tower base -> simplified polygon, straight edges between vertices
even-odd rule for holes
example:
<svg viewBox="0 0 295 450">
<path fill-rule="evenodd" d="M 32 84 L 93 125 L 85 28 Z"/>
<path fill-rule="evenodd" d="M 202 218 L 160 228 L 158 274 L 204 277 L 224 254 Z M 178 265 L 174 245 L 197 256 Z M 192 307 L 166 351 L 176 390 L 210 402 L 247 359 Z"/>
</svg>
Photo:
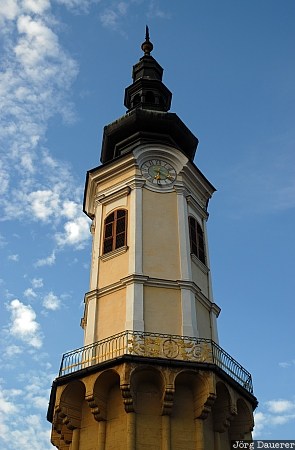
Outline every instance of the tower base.
<svg viewBox="0 0 295 450">
<path fill-rule="evenodd" d="M 226 450 L 230 449 L 230 440 L 250 439 L 253 426 L 253 409 L 258 405 L 255 397 L 214 364 L 207 364 L 139 357 L 126 355 L 120 358 L 80 370 L 74 373 L 57 378 L 53 383 L 48 414 L 48 419 L 52 424 L 51 442 L 60 450 Z"/>
</svg>

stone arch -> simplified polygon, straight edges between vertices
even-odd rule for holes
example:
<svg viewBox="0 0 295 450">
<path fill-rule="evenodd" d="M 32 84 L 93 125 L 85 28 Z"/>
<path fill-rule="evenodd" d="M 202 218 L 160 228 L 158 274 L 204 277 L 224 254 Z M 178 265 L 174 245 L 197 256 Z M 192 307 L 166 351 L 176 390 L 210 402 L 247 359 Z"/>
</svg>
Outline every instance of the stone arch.
<svg viewBox="0 0 295 450">
<path fill-rule="evenodd" d="M 221 433 L 225 432 L 228 428 L 230 424 L 230 421 L 236 412 L 235 408 L 233 407 L 233 403 L 230 392 L 228 388 L 225 383 L 219 381 L 216 385 L 216 400 L 212 408 L 213 422 L 214 431 Z"/>
<path fill-rule="evenodd" d="M 110 390 L 115 386 L 120 386 L 120 377 L 118 373 L 113 369 L 109 369 L 102 372 L 97 376 L 95 381 L 93 385 L 93 390 L 86 398 L 96 421 L 105 420 L 107 419 L 107 414 L 108 398 Z"/>
<path fill-rule="evenodd" d="M 174 402 L 171 417 L 171 433 L 172 449 L 184 448 L 187 450 L 194 450 L 196 447 L 196 442 L 203 439 L 201 431 L 202 427 L 200 423 L 206 418 L 211 409 L 211 405 L 215 398 L 212 385 L 206 376 L 196 371 L 182 371 L 175 377 L 175 387 Z"/>
<path fill-rule="evenodd" d="M 190 388 L 194 404 L 193 410 L 194 412 L 194 418 L 205 419 L 210 411 L 211 411 L 211 407 L 215 400 L 215 390 L 211 379 L 208 374 L 201 373 L 197 371 L 190 371 L 186 370 L 178 373 L 176 377 L 174 382 L 176 391 L 178 383 L 179 385 L 183 384 Z"/>
<path fill-rule="evenodd" d="M 152 410 L 156 413 L 161 413 L 161 401 L 163 397 L 164 389 L 164 379 L 162 373 L 154 367 L 147 366 L 141 367 L 136 368 L 131 374 L 131 392 L 132 390 L 135 406 L 135 411 L 140 414 L 144 414 L 148 411 Z M 144 408 L 144 404 L 147 407 L 147 411 L 145 413 Z M 147 402 L 147 398 L 150 400 Z"/>
<path fill-rule="evenodd" d="M 99 445 L 106 450 L 115 448 L 119 450 L 124 450 L 125 441 L 113 431 L 116 430 L 125 429 L 125 425 L 126 419 L 120 387 L 120 376 L 116 370 L 112 369 L 107 369 L 99 374 L 94 381 L 92 391 L 87 395 L 86 399 L 90 408 L 91 413 L 95 420 L 90 421 L 89 414 L 85 410 L 85 429 L 89 430 L 91 426 L 93 428 L 92 435 L 98 437 Z M 82 439 L 81 442 L 83 446 Z"/>
<path fill-rule="evenodd" d="M 52 443 L 60 449 L 65 449 L 69 447 L 73 439 L 73 430 L 79 430 L 81 426 L 82 410 L 82 405 L 85 398 L 85 386 L 81 381 L 75 380 L 66 385 L 61 394 L 59 403 L 56 406 L 53 421 L 53 428 Z"/>
<path fill-rule="evenodd" d="M 254 425 L 253 414 L 246 402 L 241 397 L 237 401 L 237 412 L 236 416 L 232 420 L 229 432 L 231 440 L 248 439 L 252 439 L 251 433 L 253 429 Z"/>
<path fill-rule="evenodd" d="M 134 409 L 136 413 L 136 441 L 137 449 L 145 449 L 148 442 L 148 448 L 152 448 L 154 450 L 161 450 L 161 428 L 162 402 L 164 390 L 164 380 L 160 371 L 154 368 L 147 366 L 135 369 L 131 375 L 131 389 L 134 400 Z"/>
</svg>

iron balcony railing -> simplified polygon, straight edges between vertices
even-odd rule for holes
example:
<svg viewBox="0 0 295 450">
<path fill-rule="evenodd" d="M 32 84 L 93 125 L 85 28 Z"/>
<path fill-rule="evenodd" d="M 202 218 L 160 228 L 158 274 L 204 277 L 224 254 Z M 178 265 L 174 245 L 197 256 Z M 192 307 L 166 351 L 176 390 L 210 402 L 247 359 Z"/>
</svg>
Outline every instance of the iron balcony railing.
<svg viewBox="0 0 295 450">
<path fill-rule="evenodd" d="M 250 373 L 246 370 L 216 343 L 209 339 L 156 333 L 132 331 L 125 331 L 94 343 L 66 353 L 63 355 L 59 373 L 59 377 L 108 361 L 127 355 L 139 356 L 153 358 L 162 358 L 172 360 L 179 360 L 183 361 L 214 364 L 221 369 L 249 392 L 253 394 L 252 378 Z"/>
</svg>

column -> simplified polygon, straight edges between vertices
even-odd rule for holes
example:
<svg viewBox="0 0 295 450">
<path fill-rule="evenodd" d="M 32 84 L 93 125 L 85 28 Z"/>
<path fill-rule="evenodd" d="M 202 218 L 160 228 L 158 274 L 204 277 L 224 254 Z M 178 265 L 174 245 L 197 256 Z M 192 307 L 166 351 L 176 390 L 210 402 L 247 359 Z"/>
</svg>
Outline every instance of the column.
<svg viewBox="0 0 295 450">
<path fill-rule="evenodd" d="M 97 324 L 97 302 L 98 304 L 97 291 L 95 290 L 85 294 L 85 311 L 83 319 L 85 323 L 83 327 L 84 329 L 84 346 L 96 342 L 97 338 L 96 330 Z"/>
<path fill-rule="evenodd" d="M 133 276 L 131 276 L 125 281 L 126 285 L 126 313 L 125 330 L 138 331 L 144 331 L 143 304 L 143 284 L 146 278 Z"/>
<path fill-rule="evenodd" d="M 129 211 L 129 221 L 128 225 L 129 233 L 129 240 L 130 244 L 129 249 L 129 273 L 130 275 L 126 283 L 126 311 L 125 330 L 144 331 L 143 304 L 143 283 L 142 276 L 143 266 L 142 243 L 142 188 L 143 184 L 142 180 L 135 180 L 130 187 L 131 187 Z"/>
<path fill-rule="evenodd" d="M 79 450 L 80 433 L 80 429 L 79 428 L 75 428 L 73 431 L 71 447 L 71 450 Z"/>
<path fill-rule="evenodd" d="M 181 300 L 182 322 L 182 335 L 185 336 L 198 337 L 198 332 L 196 316 L 195 293 L 190 284 L 190 283 L 182 281 L 178 281 L 178 283 L 181 288 Z"/>
<path fill-rule="evenodd" d="M 181 279 L 179 282 L 181 289 L 182 317 L 182 335 L 187 336 L 198 337 L 198 333 L 196 315 L 195 294 L 187 282 L 192 282 L 192 274 L 190 250 L 187 201 L 185 196 L 187 191 L 181 186 L 175 186 L 177 197 L 178 225 L 180 260 L 180 267 Z"/>
<path fill-rule="evenodd" d="M 90 291 L 97 289 L 98 281 L 98 269 L 100 250 L 101 241 L 102 227 L 102 204 L 96 199 L 95 206 L 96 204 L 95 214 L 95 218 L 91 226 L 92 239 L 92 256 L 90 274 Z"/>
<path fill-rule="evenodd" d="M 220 433 L 216 431 L 214 431 L 214 450 L 220 450 Z"/>
<path fill-rule="evenodd" d="M 216 304 L 213 304 L 210 311 L 210 318 L 211 328 L 212 340 L 218 344 L 219 341 L 218 336 L 217 322 L 217 318 L 219 314 L 220 310 L 217 306 Z"/>
<path fill-rule="evenodd" d="M 131 187 L 132 189 L 130 195 L 130 201 L 129 224 L 128 222 L 130 243 L 129 250 L 129 274 L 142 274 L 143 267 L 142 248 L 142 185 L 143 185 L 142 181 L 138 182 L 136 179 Z"/>
<path fill-rule="evenodd" d="M 209 251 L 208 240 L 207 229 L 206 222 L 206 221 L 203 217 L 202 222 L 203 234 L 205 247 L 206 255 L 206 264 L 209 269 L 208 274 L 208 297 L 211 302 L 213 302 L 213 295 L 212 284 L 210 266 Z"/>
<path fill-rule="evenodd" d="M 203 421 L 204 420 L 196 418 L 198 419 L 195 419 L 196 437 L 196 450 L 205 450 L 204 443 L 204 436 L 203 425 Z"/>
<path fill-rule="evenodd" d="M 186 191 L 183 187 L 175 186 L 177 197 L 178 224 L 179 243 L 180 255 L 180 271 L 182 280 L 191 280 L 192 278 L 190 251 L 189 231 L 188 222 L 188 214 L 187 203 L 185 195 Z"/>
<path fill-rule="evenodd" d="M 106 432 L 106 421 L 104 420 L 100 420 L 98 423 L 98 450 L 105 450 Z"/>
<path fill-rule="evenodd" d="M 126 450 L 136 450 L 136 416 L 134 412 L 130 412 L 128 413 L 127 414 L 127 446 Z"/>
<path fill-rule="evenodd" d="M 171 450 L 171 433 L 170 420 L 170 416 L 168 415 L 163 415 L 162 418 L 162 450 Z"/>
</svg>

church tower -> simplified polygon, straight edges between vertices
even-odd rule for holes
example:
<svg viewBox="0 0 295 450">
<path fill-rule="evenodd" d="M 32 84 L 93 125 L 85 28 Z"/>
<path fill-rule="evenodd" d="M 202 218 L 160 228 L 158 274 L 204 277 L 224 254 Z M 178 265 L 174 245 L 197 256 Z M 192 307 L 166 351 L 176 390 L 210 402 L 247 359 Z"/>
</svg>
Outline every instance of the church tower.
<svg viewBox="0 0 295 450">
<path fill-rule="evenodd" d="M 60 450 L 229 450 L 231 440 L 252 438 L 253 414 L 257 401 L 253 395 L 251 375 L 218 345 L 217 321 L 220 309 L 215 303 L 212 293 L 207 233 L 208 203 L 215 189 L 193 162 L 199 141 L 175 113 L 169 112 L 172 94 L 162 81 L 163 69 L 151 55 L 153 48 L 147 28 L 145 41 L 141 47 L 144 54 L 133 68 L 133 83 L 125 89 L 126 114 L 104 128 L 100 166 L 87 171 L 84 199 L 84 212 L 91 218 L 92 248 L 89 292 L 85 294 L 85 308 L 81 324 L 84 331 L 84 346 L 63 355 L 59 375 L 53 382 L 47 419 L 52 423 L 52 443 Z"/>
</svg>

